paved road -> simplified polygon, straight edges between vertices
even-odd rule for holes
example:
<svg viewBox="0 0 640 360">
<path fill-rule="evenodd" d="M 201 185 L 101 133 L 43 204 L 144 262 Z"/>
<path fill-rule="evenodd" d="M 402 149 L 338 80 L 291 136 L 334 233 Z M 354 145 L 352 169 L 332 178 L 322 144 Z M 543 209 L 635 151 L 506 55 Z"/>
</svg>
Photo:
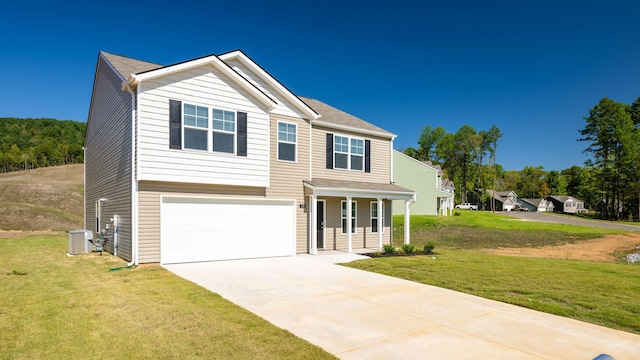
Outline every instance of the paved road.
<svg viewBox="0 0 640 360">
<path fill-rule="evenodd" d="M 272 323 L 344 359 L 421 359 L 593 359 L 603 352 L 617 359 L 637 359 L 640 354 L 640 335 L 628 333 L 436 287 L 378 274 L 340 266 L 333 263 L 366 258 L 358 255 L 327 251 L 316 256 L 302 255 L 290 257 L 166 265 L 167 270 L 212 291 L 262 317 Z"/>
<path fill-rule="evenodd" d="M 549 214 L 542 212 L 522 212 L 512 211 L 510 212 L 504 212 L 506 215 L 526 220 L 551 223 L 575 225 L 583 226 L 625 230 L 640 231 L 640 226 L 634 225 L 629 225 L 612 222 L 595 220 L 590 220 L 581 218 Z"/>
</svg>

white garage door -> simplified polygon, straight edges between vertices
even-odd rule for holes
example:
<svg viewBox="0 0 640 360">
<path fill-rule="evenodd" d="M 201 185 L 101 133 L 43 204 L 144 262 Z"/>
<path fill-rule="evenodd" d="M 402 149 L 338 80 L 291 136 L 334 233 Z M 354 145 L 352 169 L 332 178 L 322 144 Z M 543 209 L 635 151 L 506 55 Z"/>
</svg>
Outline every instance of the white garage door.
<svg viewBox="0 0 640 360">
<path fill-rule="evenodd" d="M 163 197 L 161 212 L 161 264 L 251 258 L 295 255 L 295 203 L 290 201 L 235 200 L 221 199 Z"/>
</svg>

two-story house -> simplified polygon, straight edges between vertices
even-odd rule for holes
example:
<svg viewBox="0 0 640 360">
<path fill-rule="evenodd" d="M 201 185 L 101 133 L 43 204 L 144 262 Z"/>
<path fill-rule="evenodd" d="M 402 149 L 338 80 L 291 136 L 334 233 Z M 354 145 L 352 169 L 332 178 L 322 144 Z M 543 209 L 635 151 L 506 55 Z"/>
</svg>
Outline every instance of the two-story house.
<svg viewBox="0 0 640 360">
<path fill-rule="evenodd" d="M 450 180 L 444 177 L 444 173 L 439 165 L 435 165 L 428 161 L 420 161 L 409 156 L 399 151 L 393 150 L 393 169 L 395 184 L 414 190 L 416 193 L 416 201 L 411 207 L 411 213 L 415 215 L 451 215 L 454 208 L 454 202 L 455 188 Z M 404 209 L 404 202 L 400 201 L 393 201 L 393 213 L 401 213 Z"/>
<path fill-rule="evenodd" d="M 99 52 L 85 139 L 85 228 L 100 232 L 110 225 L 105 249 L 133 263 L 173 263 L 293 255 L 327 249 L 350 251 L 362 248 L 378 248 L 391 241 L 391 200 L 404 200 L 405 223 L 409 224 L 409 207 L 415 196 L 413 191 L 393 184 L 392 158 L 394 134 L 314 99 L 298 97 L 240 50 L 218 55 L 211 55 L 166 66 L 103 52 Z M 409 241 L 409 226 L 405 230 L 405 242 Z"/>
<path fill-rule="evenodd" d="M 515 209 L 518 203 L 518 199 L 517 194 L 513 191 L 502 191 L 486 190 L 490 197 L 486 200 L 484 204 L 484 208 L 489 210 L 493 209 L 497 211 L 510 211 Z"/>
</svg>

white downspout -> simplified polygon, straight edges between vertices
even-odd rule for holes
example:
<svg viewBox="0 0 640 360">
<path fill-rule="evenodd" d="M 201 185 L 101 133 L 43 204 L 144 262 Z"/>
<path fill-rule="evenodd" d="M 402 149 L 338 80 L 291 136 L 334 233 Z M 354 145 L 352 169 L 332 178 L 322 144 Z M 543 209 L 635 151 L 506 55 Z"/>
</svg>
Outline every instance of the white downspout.
<svg viewBox="0 0 640 360">
<path fill-rule="evenodd" d="M 346 213 L 347 211 L 347 251 L 348 253 L 352 253 L 352 198 L 349 196 L 347 196 Z"/>
<path fill-rule="evenodd" d="M 131 224 L 130 228 L 131 236 L 131 261 L 126 266 L 138 265 L 138 248 L 137 211 L 138 193 L 136 177 L 137 176 L 136 167 L 137 160 L 136 143 L 136 126 L 137 122 L 136 113 L 136 94 L 132 91 L 131 87 L 127 84 L 127 90 L 131 95 L 131 130 L 132 132 L 131 155 Z"/>
<path fill-rule="evenodd" d="M 384 206 L 382 200 L 382 198 L 378 197 L 377 200 L 377 208 L 378 214 L 377 212 L 378 222 L 378 246 L 377 246 L 379 251 L 382 251 L 383 247 L 383 240 L 384 218 Z"/>
<path fill-rule="evenodd" d="M 410 244 L 410 205 L 414 203 L 416 199 L 415 193 L 412 198 L 413 199 L 409 199 L 405 200 L 404 224 L 404 244 Z"/>
</svg>

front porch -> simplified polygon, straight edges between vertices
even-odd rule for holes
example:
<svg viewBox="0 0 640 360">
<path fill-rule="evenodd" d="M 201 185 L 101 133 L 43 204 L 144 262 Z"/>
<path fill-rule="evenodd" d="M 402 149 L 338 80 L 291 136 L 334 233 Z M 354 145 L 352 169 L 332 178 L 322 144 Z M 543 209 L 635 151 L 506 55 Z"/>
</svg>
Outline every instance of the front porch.
<svg viewBox="0 0 640 360">
<path fill-rule="evenodd" d="M 323 179 L 315 179 L 311 181 L 304 181 L 305 195 L 308 199 L 307 203 L 309 219 L 309 253 L 315 255 L 320 250 L 338 250 L 353 254 L 355 248 L 364 251 L 382 251 L 383 244 L 392 242 L 392 224 L 391 200 L 405 200 L 404 211 L 405 223 L 409 224 L 410 206 L 415 200 L 415 193 L 411 190 L 392 184 L 384 184 Z M 405 243 L 410 243 L 409 226 L 405 226 Z"/>
</svg>

